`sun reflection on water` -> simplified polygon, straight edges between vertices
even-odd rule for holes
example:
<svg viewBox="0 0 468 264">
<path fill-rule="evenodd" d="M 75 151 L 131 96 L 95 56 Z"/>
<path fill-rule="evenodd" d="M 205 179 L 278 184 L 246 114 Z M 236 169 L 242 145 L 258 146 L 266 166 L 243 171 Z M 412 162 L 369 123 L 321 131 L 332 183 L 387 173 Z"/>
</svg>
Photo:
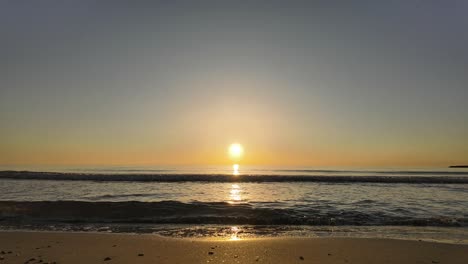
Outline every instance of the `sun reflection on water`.
<svg viewBox="0 0 468 264">
<path fill-rule="evenodd" d="M 233 175 L 239 175 L 239 165 L 238 164 L 234 164 L 233 167 Z"/>
<path fill-rule="evenodd" d="M 239 184 L 232 184 L 229 193 L 229 198 L 228 203 L 233 204 L 241 202 L 242 200 L 241 192 L 242 192 L 241 188 Z"/>
</svg>

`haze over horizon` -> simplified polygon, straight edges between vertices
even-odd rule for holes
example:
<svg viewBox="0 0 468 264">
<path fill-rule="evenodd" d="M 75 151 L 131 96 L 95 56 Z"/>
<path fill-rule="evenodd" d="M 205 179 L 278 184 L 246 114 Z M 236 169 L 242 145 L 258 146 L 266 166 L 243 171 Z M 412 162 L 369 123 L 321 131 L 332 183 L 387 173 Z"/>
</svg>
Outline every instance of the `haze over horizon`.
<svg viewBox="0 0 468 264">
<path fill-rule="evenodd" d="M 201 1 L 175 1 L 138 3 L 126 1 L 5 1 L 0 4 L 0 123 L 0 165 L 125 165 L 230 164 L 226 148 L 236 141 L 244 147 L 243 164 L 268 165 L 341 166 L 448 166 L 468 163 L 468 1 L 355 1 L 337 5 L 329 1 L 257 1 L 253 2 Z"/>
</svg>

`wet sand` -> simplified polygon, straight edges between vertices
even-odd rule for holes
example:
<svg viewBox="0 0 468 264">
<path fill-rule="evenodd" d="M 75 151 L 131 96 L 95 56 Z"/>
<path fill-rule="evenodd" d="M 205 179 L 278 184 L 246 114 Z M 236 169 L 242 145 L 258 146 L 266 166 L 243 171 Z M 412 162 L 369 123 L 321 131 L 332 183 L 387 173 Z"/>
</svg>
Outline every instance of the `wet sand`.
<svg viewBox="0 0 468 264">
<path fill-rule="evenodd" d="M 180 239 L 166 238 L 154 235 L 108 234 L 89 233 L 45 232 L 0 232 L 0 263 L 50 263 L 143 263 L 322 263 L 430 263 L 468 263 L 468 245 L 445 244 L 429 242 L 380 239 L 339 238 L 281 238 L 253 239 L 233 241 L 225 240 Z"/>
</svg>

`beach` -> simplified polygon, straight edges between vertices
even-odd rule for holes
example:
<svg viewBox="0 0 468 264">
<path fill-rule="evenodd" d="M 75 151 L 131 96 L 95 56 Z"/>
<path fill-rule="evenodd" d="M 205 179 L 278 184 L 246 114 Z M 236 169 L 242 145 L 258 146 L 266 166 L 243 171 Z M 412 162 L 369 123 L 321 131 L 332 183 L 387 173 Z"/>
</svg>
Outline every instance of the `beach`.
<svg viewBox="0 0 468 264">
<path fill-rule="evenodd" d="M 0 263 L 71 263 L 224 263 L 386 263 L 466 263 L 468 256 L 468 245 L 384 239 L 334 238 L 269 238 L 240 240 L 198 239 L 183 238 L 185 239 L 168 238 L 150 234 L 135 235 L 131 234 L 82 233 L 72 232 L 38 232 L 9 231 L 0 233 Z"/>
</svg>

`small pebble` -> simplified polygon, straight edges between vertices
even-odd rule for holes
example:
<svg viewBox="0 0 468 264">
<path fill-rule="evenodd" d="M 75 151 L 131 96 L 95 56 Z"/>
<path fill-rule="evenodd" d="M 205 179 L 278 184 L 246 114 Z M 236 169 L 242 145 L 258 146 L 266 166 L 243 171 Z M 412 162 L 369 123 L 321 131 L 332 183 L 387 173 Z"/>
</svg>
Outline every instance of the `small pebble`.
<svg viewBox="0 0 468 264">
<path fill-rule="evenodd" d="M 304 260 L 304 257 L 302 256 L 299 257 L 300 260 Z"/>
<path fill-rule="evenodd" d="M 234 255 L 234 258 L 238 258 L 238 255 Z"/>
<path fill-rule="evenodd" d="M 104 257 L 104 261 L 108 261 L 112 259 L 110 257 L 106 257 L 105 259 Z"/>
<path fill-rule="evenodd" d="M 143 255 L 145 254 L 142 253 L 138 254 L 138 256 L 145 256 Z"/>
<path fill-rule="evenodd" d="M 116 245 L 111 246 L 114 247 L 116 247 Z"/>
<path fill-rule="evenodd" d="M 331 256 L 333 254 L 329 253 L 328 252 L 328 256 Z"/>
<path fill-rule="evenodd" d="M 211 251 L 207 253 L 210 255 L 213 255 L 215 253 Z"/>
<path fill-rule="evenodd" d="M 260 258 L 261 257 L 257 256 L 256 257 L 255 261 L 257 261 L 258 262 Z"/>
</svg>

